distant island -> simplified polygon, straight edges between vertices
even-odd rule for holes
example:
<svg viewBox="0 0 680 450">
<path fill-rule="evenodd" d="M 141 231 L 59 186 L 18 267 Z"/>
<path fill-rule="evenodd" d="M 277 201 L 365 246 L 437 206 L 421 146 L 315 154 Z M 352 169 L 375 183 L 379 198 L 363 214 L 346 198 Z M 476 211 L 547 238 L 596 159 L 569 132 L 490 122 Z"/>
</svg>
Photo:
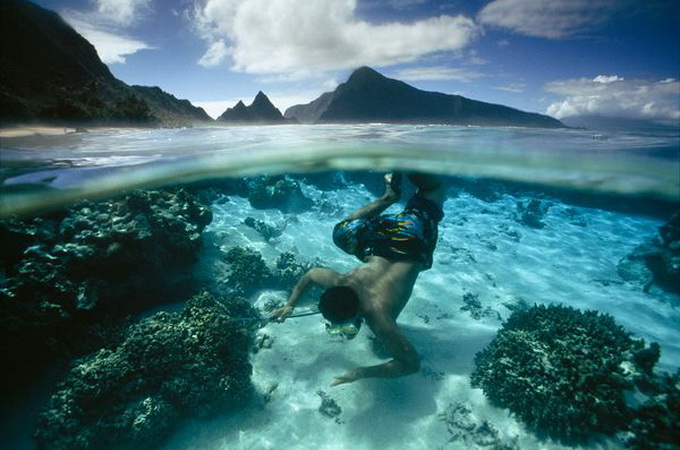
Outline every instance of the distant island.
<svg viewBox="0 0 680 450">
<path fill-rule="evenodd" d="M 215 121 L 201 108 L 196 107 L 187 100 L 181 100 L 157 87 L 130 86 L 114 77 L 107 66 L 100 59 L 93 45 L 80 35 L 57 14 L 26 0 L 1 0 L 0 5 L 1 35 L 0 48 L 0 120 L 5 124 L 41 121 L 52 123 L 108 125 L 181 126 Z M 506 126 L 557 128 L 566 127 L 560 120 L 541 114 L 525 112 L 505 106 L 475 101 L 461 96 L 420 90 L 401 81 L 389 78 L 368 67 L 362 67 L 353 72 L 346 82 L 309 103 L 288 108 L 283 116 L 263 92 L 259 92 L 251 105 L 247 106 L 241 101 L 220 116 L 217 123 L 258 124 L 306 123 L 367 123 L 371 122 Z"/>
<path fill-rule="evenodd" d="M 297 121 L 285 119 L 279 109 L 274 106 L 266 95 L 261 91 L 259 91 L 251 105 L 247 106 L 241 100 L 232 108 L 228 108 L 223 114 L 218 117 L 217 121 L 240 124 L 270 124 L 297 123 Z"/>
<path fill-rule="evenodd" d="M 347 81 L 339 86 L 332 92 L 325 93 L 309 104 L 292 106 L 285 111 L 285 118 L 296 119 L 302 123 L 346 123 L 369 122 L 446 124 L 461 125 L 511 126 L 551 128 L 562 128 L 566 127 L 561 121 L 545 115 L 521 111 L 510 107 L 473 100 L 460 96 L 420 90 L 401 81 L 389 78 L 368 67 L 363 67 L 353 72 Z"/>
</svg>

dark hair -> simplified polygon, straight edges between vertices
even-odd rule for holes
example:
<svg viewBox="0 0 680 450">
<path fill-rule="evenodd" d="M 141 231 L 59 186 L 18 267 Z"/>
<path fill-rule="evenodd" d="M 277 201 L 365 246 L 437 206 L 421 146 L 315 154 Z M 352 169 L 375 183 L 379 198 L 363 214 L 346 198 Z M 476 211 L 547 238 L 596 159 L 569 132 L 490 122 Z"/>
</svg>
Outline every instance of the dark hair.
<svg viewBox="0 0 680 450">
<path fill-rule="evenodd" d="M 320 298 L 319 305 L 319 309 L 324 318 L 332 322 L 341 322 L 355 317 L 359 308 L 359 300 L 358 295 L 355 290 L 347 286 L 335 286 L 324 291 Z"/>
</svg>

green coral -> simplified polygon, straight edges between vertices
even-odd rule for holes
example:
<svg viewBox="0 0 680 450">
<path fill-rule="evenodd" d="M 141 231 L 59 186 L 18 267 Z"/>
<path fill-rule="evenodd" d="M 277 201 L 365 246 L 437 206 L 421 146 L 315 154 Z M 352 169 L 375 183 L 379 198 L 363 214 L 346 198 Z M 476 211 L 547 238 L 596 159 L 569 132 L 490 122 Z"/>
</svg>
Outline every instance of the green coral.
<svg viewBox="0 0 680 450">
<path fill-rule="evenodd" d="M 254 217 L 248 217 L 242 222 L 247 226 L 254 229 L 256 231 L 268 242 L 280 236 L 283 232 L 283 228 L 278 228 L 267 223 L 253 218 Z"/>
<path fill-rule="evenodd" d="M 644 378 L 636 385 L 647 397 L 643 404 L 635 411 L 635 415 L 624 437 L 624 441 L 628 447 L 638 450 L 679 450 L 680 443 L 680 369 L 673 375 L 665 372 Z"/>
<path fill-rule="evenodd" d="M 228 278 L 228 283 L 233 290 L 238 294 L 248 297 L 263 288 L 273 285 L 273 275 L 260 253 L 250 247 L 242 246 L 234 246 L 225 255 L 225 261 L 230 264 L 230 274 Z"/>
<path fill-rule="evenodd" d="M 531 429 L 540 435 L 567 442 L 586 440 L 594 433 L 612 433 L 628 426 L 633 412 L 627 405 L 623 392 L 634 387 L 634 380 L 650 368 L 650 351 L 645 349 L 644 341 L 633 339 L 629 333 L 616 323 L 611 316 L 593 311 L 580 312 L 572 307 L 553 306 L 536 306 L 513 313 L 492 342 L 475 357 L 476 368 L 471 377 L 473 387 L 481 387 L 493 405 L 509 409 Z M 642 362 L 642 368 L 635 365 Z"/>
<path fill-rule="evenodd" d="M 276 260 L 274 274 L 278 285 L 281 289 L 288 290 L 292 289 L 299 279 L 310 269 L 310 265 L 301 263 L 298 262 L 294 253 L 289 251 L 287 252 L 282 252 Z"/>
<path fill-rule="evenodd" d="M 267 176 L 265 177 L 259 177 L 251 180 L 248 199 L 252 207 L 256 209 L 278 209 L 285 213 L 300 213 L 308 210 L 313 206 L 313 201 L 304 195 L 298 182 L 283 176 Z"/>
<path fill-rule="evenodd" d="M 197 291 L 197 283 L 191 269 L 202 246 L 202 232 L 212 219 L 211 209 L 185 188 L 158 190 L 136 190 L 102 201 L 79 201 L 67 209 L 51 212 L 38 217 L 0 221 L 0 265 L 4 273 L 0 285 L 0 342 L 12 342 L 0 351 L 0 377 L 6 387 L 20 385 L 39 371 L 51 358 L 75 354 L 81 356 L 93 350 L 81 331 L 90 325 L 102 323 L 166 302 L 184 300 Z M 22 364 L 13 364 L 20 359 Z"/>
<path fill-rule="evenodd" d="M 182 417 L 206 417 L 227 409 L 245 406 L 252 393 L 250 378 L 252 369 L 248 356 L 254 337 L 254 330 L 243 327 L 241 322 L 232 321 L 231 317 L 256 316 L 255 311 L 242 299 L 219 300 L 204 292 L 189 300 L 182 313 L 161 312 L 132 326 L 126 338 L 117 348 L 101 350 L 77 363 L 52 397 L 48 408 L 40 414 L 36 437 L 39 449 L 79 449 L 106 448 L 113 445 L 129 448 L 152 448 L 160 446 Z"/>
<path fill-rule="evenodd" d="M 273 269 L 269 267 L 260 253 L 250 247 L 242 246 L 233 246 L 225 255 L 225 261 L 230 264 L 230 272 L 227 282 L 235 294 L 247 297 L 262 289 L 277 289 L 288 290 L 292 288 L 300 277 L 309 269 L 308 265 L 297 262 L 295 255 L 291 252 L 282 252 L 275 262 Z"/>
</svg>

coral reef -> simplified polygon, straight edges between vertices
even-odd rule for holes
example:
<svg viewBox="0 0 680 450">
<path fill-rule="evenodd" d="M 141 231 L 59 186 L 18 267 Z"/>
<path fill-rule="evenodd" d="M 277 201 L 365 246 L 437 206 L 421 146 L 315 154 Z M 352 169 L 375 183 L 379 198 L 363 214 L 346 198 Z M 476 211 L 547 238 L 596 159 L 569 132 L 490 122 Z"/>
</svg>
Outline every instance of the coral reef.
<svg viewBox="0 0 680 450">
<path fill-rule="evenodd" d="M 340 416 L 342 412 L 341 408 L 336 401 L 332 398 L 323 390 L 318 390 L 317 394 L 321 399 L 321 404 L 318 409 L 321 414 L 329 418 L 333 418 L 338 423 L 342 423 Z"/>
<path fill-rule="evenodd" d="M 491 317 L 500 319 L 500 313 L 489 307 L 483 307 L 479 298 L 479 294 L 475 293 L 467 292 L 463 295 L 463 302 L 466 304 L 459 309 L 468 312 L 473 319 L 478 321 L 483 319 L 485 317 Z"/>
<path fill-rule="evenodd" d="M 73 336 L 89 324 L 118 317 L 156 305 L 162 301 L 173 301 L 187 297 L 194 289 L 189 270 L 202 243 L 201 232 L 213 218 L 210 209 L 185 190 L 133 191 L 119 198 L 101 202 L 81 201 L 66 210 L 28 219 L 0 222 L 1 259 L 5 277 L 0 281 L 0 330 L 2 377 L 20 380 L 26 374 L 6 362 L 21 359 L 27 373 L 33 372 L 31 360 L 46 360 L 52 355 L 76 350 L 60 348 L 64 342 L 88 341 Z"/>
<path fill-rule="evenodd" d="M 536 199 L 532 199 L 525 203 L 521 202 L 517 202 L 517 215 L 518 213 L 517 221 L 532 228 L 540 229 L 545 227 L 545 223 L 543 221 L 547 212 L 552 205 L 548 202 L 546 202 Z"/>
<path fill-rule="evenodd" d="M 273 285 L 273 275 L 260 253 L 250 247 L 240 246 L 230 248 L 224 256 L 225 261 L 230 264 L 230 273 L 228 277 L 227 283 L 236 294 L 248 297 L 264 287 Z"/>
<path fill-rule="evenodd" d="M 478 422 L 470 409 L 466 404 L 460 402 L 449 403 L 444 412 L 438 414 L 438 419 L 445 424 L 450 437 L 448 442 L 459 448 L 474 449 L 483 448 L 491 450 L 518 450 L 519 447 L 516 442 L 516 438 L 510 439 L 506 443 L 501 437 L 497 429 L 492 424 L 487 421 Z"/>
<path fill-rule="evenodd" d="M 302 191 L 298 182 L 283 176 L 267 176 L 265 177 L 258 177 L 250 180 L 248 199 L 252 207 L 256 209 L 278 209 L 285 213 L 298 213 L 310 210 L 314 202 L 305 196 Z"/>
<path fill-rule="evenodd" d="M 619 275 L 626 281 L 636 284 L 646 292 L 650 291 L 652 287 L 657 286 L 666 291 L 680 294 L 680 212 L 676 212 L 666 224 L 659 228 L 659 234 L 648 242 L 637 246 L 631 253 L 620 260 L 617 267 Z"/>
<path fill-rule="evenodd" d="M 236 316 L 253 316 L 257 313 L 243 300 L 235 298 L 223 300 L 204 293 L 189 299 L 182 313 L 160 312 L 132 326 L 126 339 L 114 350 L 101 350 L 77 362 L 51 399 L 49 407 L 40 414 L 36 437 L 39 449 L 52 450 L 106 448 L 150 449 L 158 447 L 183 417 L 207 417 L 218 412 L 244 406 L 249 400 L 253 391 L 250 381 L 251 366 L 247 355 L 254 339 L 254 330 L 243 328 L 243 323 L 230 320 Z"/>
<path fill-rule="evenodd" d="M 252 217 L 246 217 L 243 221 L 244 224 L 249 227 L 252 228 L 260 234 L 265 241 L 269 243 L 272 240 L 282 235 L 284 227 L 276 227 L 265 222 L 255 219 Z"/>
<path fill-rule="evenodd" d="M 227 283 L 235 294 L 249 297 L 256 292 L 267 288 L 272 289 L 290 290 L 301 276 L 309 269 L 308 265 L 297 262 L 295 255 L 291 252 L 284 252 L 279 255 L 272 268 L 268 266 L 260 253 L 250 247 L 234 246 L 224 256 L 225 261 L 230 264 L 230 272 Z"/>
<path fill-rule="evenodd" d="M 595 432 L 610 434 L 627 427 L 635 411 L 626 404 L 625 392 L 648 379 L 658 356 L 653 347 L 645 348 L 644 341 L 634 339 L 609 316 L 595 311 L 580 312 L 572 307 L 554 306 L 535 306 L 512 314 L 492 342 L 475 357 L 476 368 L 471 377 L 473 387 L 481 387 L 493 405 L 509 409 L 536 434 L 569 443 L 588 440 Z"/>
<path fill-rule="evenodd" d="M 646 394 L 647 398 L 638 409 L 627 431 L 621 433 L 627 447 L 639 450 L 677 450 L 680 446 L 680 389 L 680 369 L 673 375 L 662 373 L 645 380 L 637 386 Z"/>
</svg>

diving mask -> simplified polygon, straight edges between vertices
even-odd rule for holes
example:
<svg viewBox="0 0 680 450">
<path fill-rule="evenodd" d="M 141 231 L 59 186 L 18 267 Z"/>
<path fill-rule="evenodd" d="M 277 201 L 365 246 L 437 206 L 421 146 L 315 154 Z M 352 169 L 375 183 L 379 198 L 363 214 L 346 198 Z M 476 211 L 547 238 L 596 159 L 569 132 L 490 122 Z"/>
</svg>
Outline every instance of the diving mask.
<svg viewBox="0 0 680 450">
<path fill-rule="evenodd" d="M 333 323 L 326 323 L 326 330 L 330 336 L 339 336 L 348 340 L 353 340 L 359 332 L 364 319 L 359 318 L 354 318 L 347 321 L 340 322 L 332 324 Z"/>
</svg>

